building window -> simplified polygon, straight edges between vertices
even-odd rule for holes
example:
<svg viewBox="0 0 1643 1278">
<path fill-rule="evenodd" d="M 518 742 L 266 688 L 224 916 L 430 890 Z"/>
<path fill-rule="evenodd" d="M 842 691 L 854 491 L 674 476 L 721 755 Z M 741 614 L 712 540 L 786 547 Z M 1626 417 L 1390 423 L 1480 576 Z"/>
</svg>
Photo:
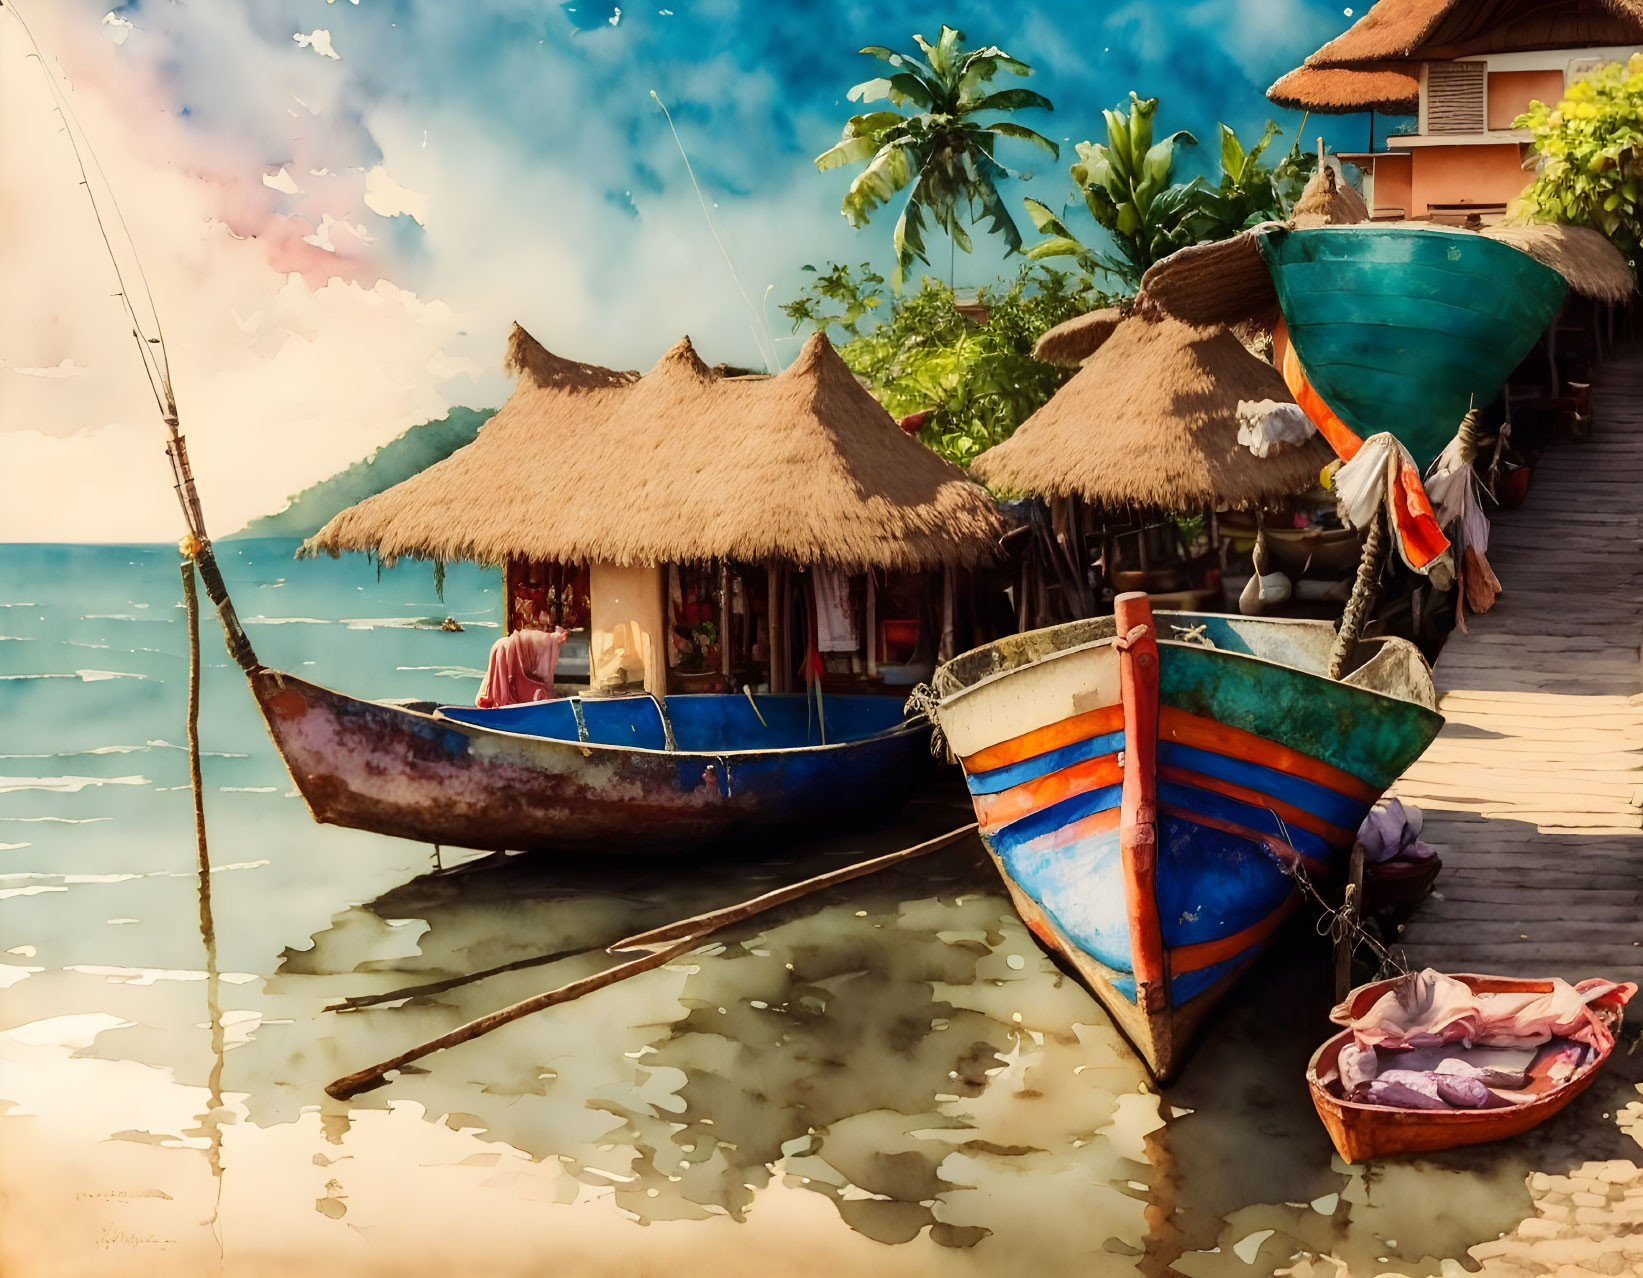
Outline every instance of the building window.
<svg viewBox="0 0 1643 1278">
<path fill-rule="evenodd" d="M 1484 132 L 1486 127 L 1486 92 L 1487 64 L 1481 61 L 1431 62 L 1426 68 L 1425 132 L 1429 134 L 1474 134 Z"/>
</svg>

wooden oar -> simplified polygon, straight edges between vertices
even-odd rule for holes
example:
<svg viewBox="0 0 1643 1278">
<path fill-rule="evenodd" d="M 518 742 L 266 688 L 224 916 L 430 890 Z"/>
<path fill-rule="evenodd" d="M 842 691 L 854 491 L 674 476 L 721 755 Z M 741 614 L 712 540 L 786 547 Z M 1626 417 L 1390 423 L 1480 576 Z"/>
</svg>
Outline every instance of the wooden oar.
<svg viewBox="0 0 1643 1278">
<path fill-rule="evenodd" d="M 479 1018 L 387 1060 L 336 1080 L 324 1089 L 329 1096 L 344 1100 L 376 1084 L 389 1072 L 435 1052 L 464 1043 L 529 1014 L 566 1002 L 663 965 L 699 943 L 700 938 L 691 937 L 672 946 L 516 1003 Z"/>
<path fill-rule="evenodd" d="M 978 826 L 971 824 L 909 848 L 848 866 L 720 910 L 624 939 L 609 948 L 613 952 L 662 945 L 653 952 L 490 1013 L 387 1060 L 335 1080 L 324 1089 L 332 1097 L 343 1101 L 381 1082 L 386 1074 L 435 1052 L 470 1041 L 531 1013 L 574 1000 L 584 995 L 660 967 L 700 944 L 712 932 L 802 896 L 881 870 L 955 843 L 974 832 Z M 680 937 L 668 945 L 659 938 L 665 933 Z"/>
<path fill-rule="evenodd" d="M 614 954 L 661 945 L 683 938 L 702 938 L 722 928 L 837 884 L 868 875 L 948 846 L 976 832 L 977 823 L 970 824 L 909 848 L 831 871 L 728 907 L 688 918 L 625 938 L 608 947 L 608 952 Z"/>
</svg>

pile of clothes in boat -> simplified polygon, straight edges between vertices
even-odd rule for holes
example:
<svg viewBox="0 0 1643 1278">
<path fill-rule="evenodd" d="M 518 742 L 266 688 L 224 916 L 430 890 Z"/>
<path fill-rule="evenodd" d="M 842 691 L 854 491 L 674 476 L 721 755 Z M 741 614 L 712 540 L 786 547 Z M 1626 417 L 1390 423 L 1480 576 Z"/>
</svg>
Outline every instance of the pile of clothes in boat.
<svg viewBox="0 0 1643 1278">
<path fill-rule="evenodd" d="M 1623 1005 L 1636 991 L 1636 985 L 1591 979 L 1575 985 L 1552 979 L 1541 992 L 1477 992 L 1461 981 L 1428 968 L 1402 978 L 1362 1015 L 1353 1016 L 1348 1002 L 1335 1007 L 1331 1018 L 1352 1031 L 1352 1041 L 1340 1048 L 1333 1080 L 1344 1100 L 1407 1109 L 1490 1109 L 1525 1103 L 1600 1060 L 1614 1039 L 1600 1019 L 1588 1014 L 1588 1007 Z"/>
</svg>

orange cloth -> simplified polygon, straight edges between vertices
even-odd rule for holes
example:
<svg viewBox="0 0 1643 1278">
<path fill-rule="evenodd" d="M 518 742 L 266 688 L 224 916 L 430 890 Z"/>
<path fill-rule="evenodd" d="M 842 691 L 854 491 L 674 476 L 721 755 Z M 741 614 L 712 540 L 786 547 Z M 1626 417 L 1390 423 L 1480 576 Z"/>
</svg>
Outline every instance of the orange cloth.
<svg viewBox="0 0 1643 1278">
<path fill-rule="evenodd" d="M 1440 529 L 1417 468 L 1407 458 L 1401 463 L 1389 503 L 1404 559 L 1413 569 L 1424 570 L 1451 545 Z M 1352 460 L 1364 443 L 1361 437 L 1344 423 L 1311 384 L 1288 337 L 1286 324 L 1280 319 L 1273 332 L 1274 354 L 1287 385 L 1297 402 L 1344 462 Z"/>
<path fill-rule="evenodd" d="M 568 635 L 562 627 L 551 631 L 528 629 L 518 630 L 498 640 L 491 649 L 487 672 L 476 700 L 476 706 L 486 708 L 548 700 L 554 697 L 554 675 L 559 652 Z"/>
</svg>

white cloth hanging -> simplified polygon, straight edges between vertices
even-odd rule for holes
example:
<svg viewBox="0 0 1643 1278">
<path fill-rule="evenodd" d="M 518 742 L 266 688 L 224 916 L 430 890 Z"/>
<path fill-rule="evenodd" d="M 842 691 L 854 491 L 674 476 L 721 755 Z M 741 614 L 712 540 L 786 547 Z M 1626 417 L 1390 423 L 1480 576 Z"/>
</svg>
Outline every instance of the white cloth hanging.
<svg viewBox="0 0 1643 1278">
<path fill-rule="evenodd" d="M 838 570 L 816 567 L 811 574 L 817 621 L 817 648 L 819 652 L 855 652 L 859 646 L 859 635 L 851 603 L 848 575 Z"/>
</svg>

